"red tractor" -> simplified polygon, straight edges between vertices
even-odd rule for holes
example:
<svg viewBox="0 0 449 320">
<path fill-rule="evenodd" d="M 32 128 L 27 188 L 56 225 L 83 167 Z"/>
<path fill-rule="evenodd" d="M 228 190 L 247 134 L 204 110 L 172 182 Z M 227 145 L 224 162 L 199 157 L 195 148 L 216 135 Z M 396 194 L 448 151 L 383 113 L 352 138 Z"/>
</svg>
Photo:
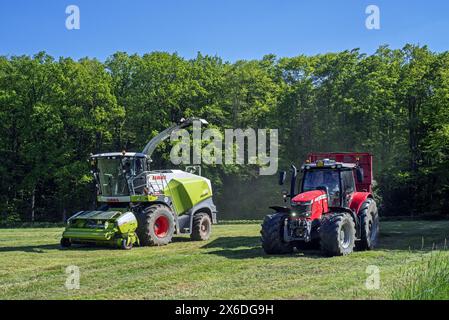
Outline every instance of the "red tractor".
<svg viewBox="0 0 449 320">
<path fill-rule="evenodd" d="M 267 254 L 280 254 L 292 252 L 294 248 L 301 249 L 311 248 L 320 246 L 323 253 L 329 256 L 338 256 L 350 254 L 355 248 L 359 250 L 370 250 L 374 248 L 377 242 L 379 233 L 379 219 L 376 203 L 372 194 L 372 155 L 367 153 L 314 153 L 309 155 L 308 159 L 301 169 L 303 176 L 299 185 L 299 194 L 296 193 L 296 179 L 298 171 L 293 164 L 290 192 L 283 191 L 284 201 L 290 198 L 290 206 L 277 206 L 269 207 L 276 212 L 267 216 L 262 225 L 262 247 Z M 280 172 L 279 183 L 283 186 L 286 176 L 286 171 Z"/>
</svg>

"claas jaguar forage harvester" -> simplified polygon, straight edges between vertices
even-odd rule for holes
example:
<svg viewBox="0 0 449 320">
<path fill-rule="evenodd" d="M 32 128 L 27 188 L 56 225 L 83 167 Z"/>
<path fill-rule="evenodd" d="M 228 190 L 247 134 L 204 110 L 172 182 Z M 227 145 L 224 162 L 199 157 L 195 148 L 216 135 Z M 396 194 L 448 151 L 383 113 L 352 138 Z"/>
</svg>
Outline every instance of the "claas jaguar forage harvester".
<svg viewBox="0 0 449 320">
<path fill-rule="evenodd" d="M 377 245 L 379 231 L 379 219 L 377 207 L 372 192 L 372 155 L 367 153 L 311 153 L 306 162 L 301 168 L 302 176 L 298 193 L 296 180 L 298 172 L 297 168 L 292 164 L 290 191 L 283 191 L 284 201 L 289 200 L 290 206 L 274 206 L 270 208 L 276 212 L 267 216 L 262 224 L 261 237 L 263 249 L 268 254 L 280 254 L 292 252 L 295 247 L 300 250 L 320 247 L 323 253 L 330 256 L 346 255 L 353 252 L 354 248 L 361 250 L 371 250 Z M 280 185 L 284 184 L 286 177 L 286 172 L 282 171 L 279 177 Z"/>
<path fill-rule="evenodd" d="M 210 180 L 195 174 L 179 170 L 151 170 L 151 155 L 158 145 L 169 137 L 173 131 L 191 126 L 194 121 L 199 121 L 203 124 L 207 124 L 206 120 L 191 118 L 173 125 L 160 133 L 149 142 L 141 153 L 131 152 L 117 152 L 96 154 L 91 156 L 92 172 L 96 182 L 98 209 L 91 211 L 80 211 L 68 219 L 68 224 L 62 236 L 61 247 L 68 247 L 74 244 L 88 244 L 111 245 L 130 250 L 134 244 L 147 245 L 165 245 L 170 242 L 174 234 L 189 234 L 192 240 L 206 240 L 210 237 L 212 224 L 216 222 L 216 209 L 212 197 L 212 189 Z"/>
</svg>

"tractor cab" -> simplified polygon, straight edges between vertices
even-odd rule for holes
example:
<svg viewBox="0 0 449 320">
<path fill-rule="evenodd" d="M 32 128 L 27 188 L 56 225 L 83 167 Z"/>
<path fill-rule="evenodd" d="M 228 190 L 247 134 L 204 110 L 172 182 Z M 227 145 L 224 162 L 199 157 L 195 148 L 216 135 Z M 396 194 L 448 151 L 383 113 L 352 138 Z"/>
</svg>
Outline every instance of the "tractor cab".
<svg viewBox="0 0 449 320">
<path fill-rule="evenodd" d="M 328 203 L 330 207 L 349 207 L 349 203 L 353 193 L 356 191 L 356 185 L 354 177 L 354 173 L 358 178 L 359 182 L 363 182 L 363 174 L 360 168 L 355 164 L 350 164 L 337 162 L 334 160 L 325 159 L 323 160 L 319 160 L 314 163 L 308 163 L 302 167 L 303 177 L 300 189 L 300 193 L 304 193 L 315 190 L 324 190 L 328 197 Z"/>
</svg>

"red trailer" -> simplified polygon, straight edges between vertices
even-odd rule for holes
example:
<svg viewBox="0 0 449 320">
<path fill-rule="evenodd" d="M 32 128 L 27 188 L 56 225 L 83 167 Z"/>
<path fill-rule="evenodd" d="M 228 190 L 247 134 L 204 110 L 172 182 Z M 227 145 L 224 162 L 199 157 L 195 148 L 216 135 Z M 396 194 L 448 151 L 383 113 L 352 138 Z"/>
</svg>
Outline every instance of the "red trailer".
<svg viewBox="0 0 449 320">
<path fill-rule="evenodd" d="M 358 192 L 372 192 L 372 185 L 373 179 L 372 164 L 373 158 L 372 154 L 368 153 L 345 152 L 337 153 L 339 152 L 326 153 L 320 152 L 318 153 L 310 153 L 308 156 L 308 162 L 314 162 L 325 159 L 334 160 L 337 162 L 346 163 L 352 163 L 357 165 L 362 168 L 363 174 L 363 182 L 359 182 L 355 176 L 356 188 Z"/>
</svg>

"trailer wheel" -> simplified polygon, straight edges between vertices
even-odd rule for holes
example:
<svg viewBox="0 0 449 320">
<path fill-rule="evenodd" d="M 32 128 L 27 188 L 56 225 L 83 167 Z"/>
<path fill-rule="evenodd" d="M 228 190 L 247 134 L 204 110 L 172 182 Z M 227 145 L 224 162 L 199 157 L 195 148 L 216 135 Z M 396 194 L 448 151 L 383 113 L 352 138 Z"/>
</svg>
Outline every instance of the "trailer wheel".
<svg viewBox="0 0 449 320">
<path fill-rule="evenodd" d="M 379 232 L 379 219 L 377 207 L 375 201 L 372 199 L 367 199 L 362 205 L 359 214 L 361 225 L 361 240 L 356 243 L 357 249 L 360 250 L 370 250 L 374 249 L 377 244 Z"/>
<path fill-rule="evenodd" d="M 211 233 L 211 229 L 212 223 L 210 218 L 208 214 L 200 212 L 200 213 L 195 214 L 193 218 L 192 231 L 190 236 L 191 240 L 198 241 L 204 241 L 209 239 Z"/>
<path fill-rule="evenodd" d="M 354 220 L 348 213 L 336 213 L 324 218 L 323 219 L 320 230 L 321 245 L 321 249 L 327 256 L 340 256 L 352 253 L 355 245 L 355 237 L 356 233 Z"/>
<path fill-rule="evenodd" d="M 283 237 L 284 223 L 285 219 L 287 219 L 287 215 L 282 213 L 277 213 L 275 214 L 266 216 L 262 225 L 261 237 L 262 246 L 266 254 L 285 254 L 293 252 L 293 248 L 292 244 L 284 241 Z"/>
<path fill-rule="evenodd" d="M 138 223 L 138 227 L 136 231 L 138 237 L 141 245 L 146 246 L 154 245 L 158 246 L 165 245 L 171 242 L 175 229 L 174 216 L 172 211 L 166 206 L 159 204 L 155 204 L 145 208 L 137 215 Z"/>
<path fill-rule="evenodd" d="M 60 246 L 63 248 L 68 248 L 71 246 L 71 242 L 70 239 L 66 238 L 61 238 L 60 242 Z"/>
</svg>

